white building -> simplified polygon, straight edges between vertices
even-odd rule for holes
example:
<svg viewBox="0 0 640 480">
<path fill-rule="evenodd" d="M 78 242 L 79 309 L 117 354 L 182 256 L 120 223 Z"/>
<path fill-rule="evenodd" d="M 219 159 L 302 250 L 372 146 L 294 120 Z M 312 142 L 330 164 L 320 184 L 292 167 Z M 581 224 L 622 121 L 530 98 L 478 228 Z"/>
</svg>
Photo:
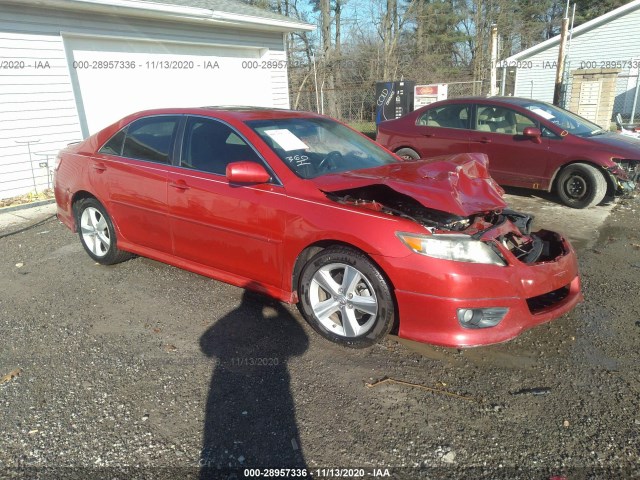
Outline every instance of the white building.
<svg viewBox="0 0 640 480">
<path fill-rule="evenodd" d="M 47 187 L 49 172 L 46 163 L 53 164 L 55 153 L 69 142 L 84 138 L 126 115 L 139 110 L 156 107 L 220 105 L 247 105 L 289 108 L 289 98 L 285 44 L 285 35 L 292 31 L 313 30 L 314 26 L 232 0 L 158 0 L 153 2 L 134 0 L 0 0 L 0 199 Z"/>
<path fill-rule="evenodd" d="M 636 100 L 638 93 L 638 75 L 640 64 L 640 0 L 634 0 L 625 5 L 578 26 L 573 29 L 566 65 L 567 88 L 563 104 L 570 105 L 572 73 L 578 70 L 619 69 L 615 89 L 615 98 L 613 114 L 620 113 L 624 116 L 630 116 L 636 101 L 635 115 L 640 117 L 640 99 Z M 505 59 L 502 64 L 506 66 L 512 81 L 515 75 L 515 84 L 511 93 L 515 96 L 526 97 L 549 102 L 553 101 L 556 70 L 560 40 L 560 35 L 546 41 Z"/>
</svg>

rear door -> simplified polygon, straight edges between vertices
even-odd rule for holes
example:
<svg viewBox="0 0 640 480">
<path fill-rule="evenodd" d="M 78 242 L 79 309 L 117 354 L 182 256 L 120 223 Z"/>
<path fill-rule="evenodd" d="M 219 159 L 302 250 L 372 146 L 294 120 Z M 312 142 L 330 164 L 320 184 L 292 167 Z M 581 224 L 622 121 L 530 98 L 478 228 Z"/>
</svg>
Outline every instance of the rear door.
<svg viewBox="0 0 640 480">
<path fill-rule="evenodd" d="M 415 130 L 416 134 L 415 144 L 421 157 L 426 158 L 442 155 L 469 152 L 470 104 L 456 103 L 428 109 L 417 118 Z"/>
<path fill-rule="evenodd" d="M 169 211 L 175 255 L 196 263 L 279 287 L 282 280 L 282 248 L 287 216 L 280 207 L 285 201 L 284 188 L 275 181 L 270 183 L 254 185 L 229 184 L 225 175 L 227 164 L 238 161 L 254 161 L 266 165 L 257 153 L 241 136 L 225 123 L 211 118 L 193 116 L 188 118 L 185 126 L 179 166 L 172 167 L 169 176 L 168 191 Z"/>
<path fill-rule="evenodd" d="M 106 203 L 106 207 L 123 239 L 140 246 L 167 253 L 172 252 L 171 239 L 169 230 L 167 196 L 167 168 L 171 161 L 173 148 L 181 116 L 171 115 L 156 115 L 136 120 L 113 136 L 90 161 L 89 172 L 90 181 L 96 195 Z"/>
</svg>

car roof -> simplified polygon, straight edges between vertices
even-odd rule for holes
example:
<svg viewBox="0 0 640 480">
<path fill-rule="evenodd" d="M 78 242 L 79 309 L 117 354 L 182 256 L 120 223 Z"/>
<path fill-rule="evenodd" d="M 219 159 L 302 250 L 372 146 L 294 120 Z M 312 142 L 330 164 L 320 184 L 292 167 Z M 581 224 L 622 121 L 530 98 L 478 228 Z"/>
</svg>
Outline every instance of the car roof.
<svg viewBox="0 0 640 480">
<path fill-rule="evenodd" d="M 435 102 L 430 105 L 443 105 L 447 103 L 456 103 L 473 102 L 486 104 L 497 103 L 503 103 L 521 106 L 530 104 L 531 103 L 537 103 L 546 104 L 547 102 L 529 98 L 504 96 L 468 96 L 466 97 L 457 97 Z"/>
<path fill-rule="evenodd" d="M 287 118 L 322 118 L 324 117 L 312 112 L 264 107 L 240 106 L 206 106 L 202 107 L 172 108 L 165 108 L 140 111 L 133 115 L 137 118 L 154 115 L 163 115 L 172 114 L 209 116 L 222 119 L 242 121 Z"/>
</svg>

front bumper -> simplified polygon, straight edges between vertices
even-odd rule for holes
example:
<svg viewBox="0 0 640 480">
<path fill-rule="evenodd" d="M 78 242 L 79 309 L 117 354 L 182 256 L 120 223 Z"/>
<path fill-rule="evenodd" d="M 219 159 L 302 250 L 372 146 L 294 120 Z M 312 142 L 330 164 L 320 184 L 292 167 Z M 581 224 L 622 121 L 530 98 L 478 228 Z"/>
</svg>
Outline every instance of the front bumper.
<svg viewBox="0 0 640 480">
<path fill-rule="evenodd" d="M 532 264 L 524 264 L 510 257 L 509 265 L 505 267 L 439 260 L 418 255 L 399 258 L 386 258 L 385 272 L 397 272 L 391 280 L 394 284 L 399 316 L 399 337 L 421 342 L 450 347 L 467 347 L 493 344 L 510 340 L 526 330 L 559 317 L 573 309 L 582 299 L 576 254 L 569 243 L 558 236 L 558 242 L 562 243 L 564 253 L 553 260 Z M 472 329 L 463 327 L 457 317 L 458 308 L 488 308 L 508 307 L 508 313 L 496 326 Z"/>
</svg>

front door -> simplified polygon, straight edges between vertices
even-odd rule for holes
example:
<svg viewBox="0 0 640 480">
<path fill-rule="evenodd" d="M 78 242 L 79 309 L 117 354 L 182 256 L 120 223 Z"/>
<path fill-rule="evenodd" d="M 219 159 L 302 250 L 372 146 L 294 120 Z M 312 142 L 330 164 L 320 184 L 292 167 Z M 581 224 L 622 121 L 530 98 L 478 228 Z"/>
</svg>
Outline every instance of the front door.
<svg viewBox="0 0 640 480">
<path fill-rule="evenodd" d="M 529 137 L 523 135 L 524 128 L 529 127 L 540 128 L 537 122 L 514 110 L 500 106 L 486 105 L 477 105 L 475 113 L 475 124 L 470 136 L 470 151 L 485 153 L 489 159 L 489 170 L 491 175 L 499 184 L 529 188 L 545 188 L 548 182 L 546 178 L 549 153 L 549 142 L 548 138 L 542 138 L 540 143 Z"/>
<path fill-rule="evenodd" d="M 170 219 L 175 255 L 191 261 L 263 283 L 281 287 L 281 274 L 282 250 L 286 216 L 279 208 L 284 197 L 284 188 L 274 183 L 254 185 L 230 185 L 225 175 L 226 167 L 230 162 L 243 161 L 263 162 L 253 149 L 227 125 L 214 119 L 201 117 L 189 117 L 186 123 L 182 148 L 180 166 L 170 168 L 168 194 Z"/>
</svg>

